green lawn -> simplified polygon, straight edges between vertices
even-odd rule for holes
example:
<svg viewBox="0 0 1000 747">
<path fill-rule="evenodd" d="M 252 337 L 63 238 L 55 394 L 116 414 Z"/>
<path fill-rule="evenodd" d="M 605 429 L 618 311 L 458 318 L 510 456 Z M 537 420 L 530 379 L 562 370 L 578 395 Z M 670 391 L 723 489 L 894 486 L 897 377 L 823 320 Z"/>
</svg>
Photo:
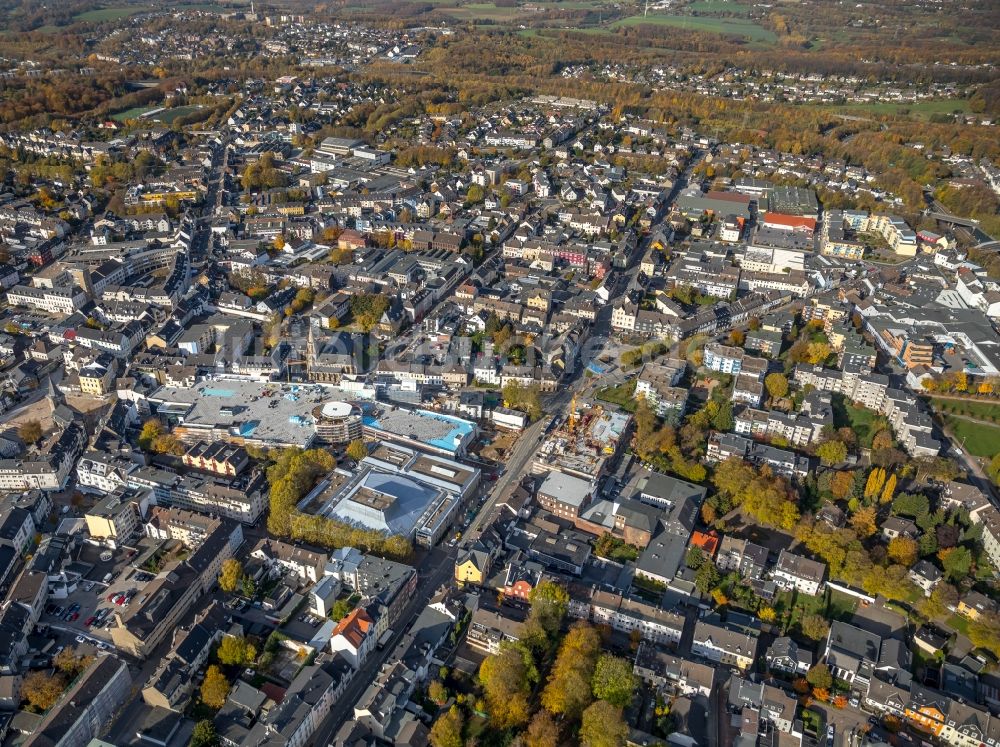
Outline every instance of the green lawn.
<svg viewBox="0 0 1000 747">
<path fill-rule="evenodd" d="M 120 6 L 95 9 L 81 13 L 75 16 L 75 20 L 86 22 L 103 22 L 116 20 L 140 13 L 149 9 L 136 6 Z"/>
<path fill-rule="evenodd" d="M 529 14 L 522 7 L 497 7 L 494 3 L 478 2 L 452 8 L 441 8 L 440 11 L 460 20 L 469 20 L 510 21 Z"/>
<path fill-rule="evenodd" d="M 834 590 L 830 590 L 829 599 L 827 609 L 827 617 L 834 620 L 849 621 L 853 616 L 857 608 L 858 599 Z"/>
<path fill-rule="evenodd" d="M 1000 404 L 986 401 L 966 400 L 959 400 L 931 397 L 931 404 L 935 411 L 950 414 L 961 415 L 987 421 L 1000 420 Z"/>
<path fill-rule="evenodd" d="M 166 124 L 172 124 L 174 120 L 200 110 L 203 107 L 197 106 L 181 106 L 163 110 L 150 118 L 154 120 Z"/>
<path fill-rule="evenodd" d="M 617 405 L 629 412 L 634 412 L 636 408 L 635 394 L 636 380 L 632 379 L 614 387 L 606 387 L 598 390 L 595 396 L 599 400 Z"/>
<path fill-rule="evenodd" d="M 871 447 L 872 440 L 876 432 L 886 427 L 885 419 L 875 412 L 864 407 L 856 407 L 842 396 L 834 394 L 833 399 L 833 408 L 834 424 L 835 428 L 849 427 L 856 433 L 859 443 L 866 448 Z"/>
<path fill-rule="evenodd" d="M 943 418 L 960 446 L 964 445 L 964 449 L 975 456 L 990 458 L 1000 452 L 1000 427 L 974 422 L 945 414 Z"/>
<path fill-rule="evenodd" d="M 971 112 L 969 101 L 965 99 L 949 98 L 951 99 L 930 99 L 913 103 L 900 103 L 888 101 L 881 101 L 861 104 L 857 103 L 852 103 L 821 106 L 825 109 L 862 114 L 907 115 L 923 119 L 927 119 L 936 114 L 951 114 L 956 112 L 966 114 Z"/>
<path fill-rule="evenodd" d="M 729 18 L 698 17 L 682 15 L 651 14 L 647 16 L 636 15 L 612 23 L 612 28 L 636 25 L 656 25 L 673 27 L 690 31 L 696 31 L 743 37 L 752 41 L 771 43 L 775 42 L 777 37 L 773 32 L 745 19 Z"/>
<path fill-rule="evenodd" d="M 121 122 L 123 122 L 129 119 L 134 119 L 138 118 L 143 114 L 157 108 L 153 106 L 143 106 L 139 107 L 134 107 L 113 115 L 112 119 Z"/>
<path fill-rule="evenodd" d="M 957 614 L 953 614 L 944 622 L 948 627 L 967 637 L 969 630 L 969 620 Z"/>
</svg>

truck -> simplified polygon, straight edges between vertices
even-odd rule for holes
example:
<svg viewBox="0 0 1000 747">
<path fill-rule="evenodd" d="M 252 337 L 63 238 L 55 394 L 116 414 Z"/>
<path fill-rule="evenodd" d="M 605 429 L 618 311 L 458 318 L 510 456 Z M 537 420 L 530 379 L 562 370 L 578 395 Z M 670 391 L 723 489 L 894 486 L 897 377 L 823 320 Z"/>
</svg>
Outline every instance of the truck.
<svg viewBox="0 0 1000 747">
<path fill-rule="evenodd" d="M 109 584 L 113 577 L 113 573 L 110 572 L 104 575 L 102 582 L 105 584 Z"/>
<path fill-rule="evenodd" d="M 377 642 L 377 649 L 382 650 L 388 642 L 392 639 L 393 635 L 393 629 L 389 628 L 379 638 Z"/>
</svg>

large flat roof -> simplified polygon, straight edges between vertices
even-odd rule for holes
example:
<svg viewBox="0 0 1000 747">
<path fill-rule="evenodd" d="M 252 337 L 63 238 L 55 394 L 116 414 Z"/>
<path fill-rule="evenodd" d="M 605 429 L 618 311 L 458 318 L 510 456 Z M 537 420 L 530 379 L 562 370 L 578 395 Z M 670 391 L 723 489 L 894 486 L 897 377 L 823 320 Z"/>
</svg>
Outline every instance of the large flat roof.
<svg viewBox="0 0 1000 747">
<path fill-rule="evenodd" d="M 471 422 L 463 419 L 424 410 L 409 410 L 401 408 L 380 407 L 369 411 L 363 416 L 363 422 L 366 427 L 392 435 L 404 437 L 416 442 L 424 443 L 443 451 L 455 453 L 461 450 L 467 437 L 474 431 L 475 425 Z"/>
<path fill-rule="evenodd" d="M 315 439 L 315 425 L 313 411 L 317 406 L 333 404 L 335 408 L 345 407 L 341 404 L 347 397 L 346 393 L 316 385 L 284 385 L 274 382 L 260 382 L 233 380 L 200 381 L 194 387 L 162 386 L 149 397 L 151 401 L 175 416 L 188 428 L 226 428 L 235 436 L 257 441 L 306 447 Z M 270 396 L 263 396 L 264 391 L 271 392 Z"/>
</svg>

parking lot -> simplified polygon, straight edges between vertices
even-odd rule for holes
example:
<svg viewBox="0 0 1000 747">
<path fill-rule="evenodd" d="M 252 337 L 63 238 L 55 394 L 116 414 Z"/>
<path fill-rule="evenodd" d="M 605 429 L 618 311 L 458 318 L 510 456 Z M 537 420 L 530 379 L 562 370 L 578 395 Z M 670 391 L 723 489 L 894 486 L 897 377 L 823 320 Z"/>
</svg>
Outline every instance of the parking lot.
<svg viewBox="0 0 1000 747">
<path fill-rule="evenodd" d="M 54 630 L 80 637 L 95 644 L 105 644 L 110 642 L 110 630 L 114 625 L 114 612 L 125 612 L 129 605 L 156 576 L 152 573 L 131 567 L 128 562 L 132 556 L 129 551 L 118 551 L 117 556 L 108 561 L 99 561 L 77 586 L 76 590 L 63 599 L 51 599 L 43 611 L 41 622 Z M 100 554 L 105 555 L 107 551 L 102 550 Z M 98 548 L 84 548 L 85 551 Z"/>
</svg>

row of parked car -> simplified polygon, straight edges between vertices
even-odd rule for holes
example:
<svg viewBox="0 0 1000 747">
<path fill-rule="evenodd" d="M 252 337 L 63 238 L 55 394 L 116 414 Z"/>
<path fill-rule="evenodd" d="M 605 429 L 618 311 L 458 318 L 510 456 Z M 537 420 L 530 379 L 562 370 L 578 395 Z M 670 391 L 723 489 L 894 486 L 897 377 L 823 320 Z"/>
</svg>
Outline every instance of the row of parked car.
<svg viewBox="0 0 1000 747">
<path fill-rule="evenodd" d="M 107 596 L 107 601 L 118 606 L 128 606 L 138 590 L 133 588 L 125 592 L 114 593 Z"/>
<path fill-rule="evenodd" d="M 45 613 L 59 618 L 67 622 L 76 621 L 79 617 L 79 611 L 81 607 L 80 603 L 75 603 L 67 608 L 54 604 L 50 604 L 45 608 Z"/>
</svg>

